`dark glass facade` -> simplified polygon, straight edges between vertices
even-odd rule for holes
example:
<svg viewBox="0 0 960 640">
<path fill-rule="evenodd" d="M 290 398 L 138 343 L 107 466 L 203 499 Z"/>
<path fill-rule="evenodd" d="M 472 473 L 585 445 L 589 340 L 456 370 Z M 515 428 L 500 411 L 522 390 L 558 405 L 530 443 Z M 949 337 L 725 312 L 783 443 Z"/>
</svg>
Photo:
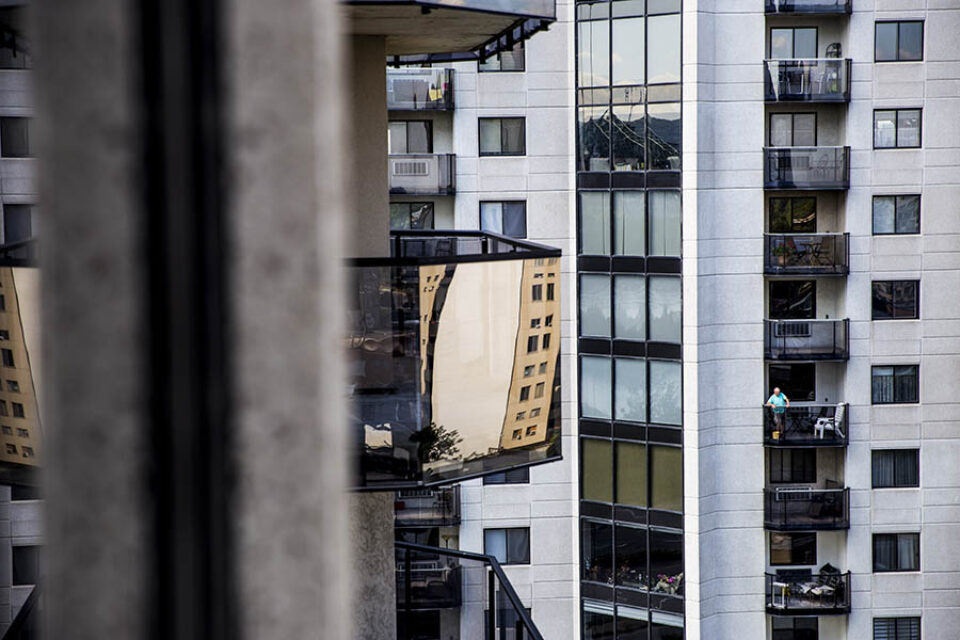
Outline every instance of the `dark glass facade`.
<svg viewBox="0 0 960 640">
<path fill-rule="evenodd" d="M 615 0 L 577 3 L 577 41 L 578 329 L 580 468 L 580 542 L 582 617 L 581 638 L 593 640 L 643 640 L 683 638 L 684 602 L 682 449 L 681 268 L 681 0 Z"/>
</svg>

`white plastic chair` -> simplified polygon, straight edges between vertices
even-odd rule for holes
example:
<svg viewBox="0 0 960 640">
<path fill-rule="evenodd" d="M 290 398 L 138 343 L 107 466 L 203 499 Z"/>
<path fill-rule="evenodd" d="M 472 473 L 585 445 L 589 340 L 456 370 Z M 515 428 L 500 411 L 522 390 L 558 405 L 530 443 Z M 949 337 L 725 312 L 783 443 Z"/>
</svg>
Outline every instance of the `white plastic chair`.
<svg viewBox="0 0 960 640">
<path fill-rule="evenodd" d="M 818 418 L 814 426 L 815 436 L 820 439 L 825 438 L 825 431 L 828 430 L 835 432 L 836 435 L 843 438 L 845 434 L 843 433 L 842 426 L 844 422 L 846 404 L 839 403 L 836 409 L 833 417 L 822 417 Z"/>
</svg>

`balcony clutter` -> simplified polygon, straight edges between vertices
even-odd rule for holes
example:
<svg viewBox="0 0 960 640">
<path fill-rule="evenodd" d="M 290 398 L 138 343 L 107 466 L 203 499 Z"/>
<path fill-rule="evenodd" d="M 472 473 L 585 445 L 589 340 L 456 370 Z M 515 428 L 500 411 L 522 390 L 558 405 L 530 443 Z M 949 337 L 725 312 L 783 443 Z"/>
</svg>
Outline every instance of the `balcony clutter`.
<svg viewBox="0 0 960 640">
<path fill-rule="evenodd" d="M 782 570 L 774 574 L 767 574 L 767 608 L 779 612 L 796 612 L 845 611 L 849 609 L 850 587 L 849 589 L 850 573 L 843 574 L 835 567 L 828 563 L 821 567 L 817 573 L 813 574 L 808 570 Z"/>
</svg>

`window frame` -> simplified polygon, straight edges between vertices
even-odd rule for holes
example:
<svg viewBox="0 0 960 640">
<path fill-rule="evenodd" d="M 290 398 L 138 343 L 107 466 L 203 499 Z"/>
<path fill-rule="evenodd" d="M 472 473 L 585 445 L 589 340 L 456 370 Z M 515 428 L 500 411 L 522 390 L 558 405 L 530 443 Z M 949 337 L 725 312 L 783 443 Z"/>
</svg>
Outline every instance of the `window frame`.
<svg viewBox="0 0 960 640">
<path fill-rule="evenodd" d="M 812 30 L 815 36 L 814 43 L 814 59 L 819 58 L 819 53 L 820 35 L 818 26 L 812 25 L 781 26 L 777 25 L 769 28 L 767 32 L 767 55 L 768 59 L 778 59 L 773 57 L 773 35 L 774 31 L 789 31 L 793 32 L 791 36 L 791 56 L 788 58 L 778 58 L 781 60 L 791 60 L 808 58 L 806 56 L 800 57 L 796 55 L 796 31 L 801 30 Z"/>
<path fill-rule="evenodd" d="M 405 229 L 415 230 L 413 229 L 430 230 L 435 229 L 436 221 L 436 209 L 435 202 L 431 201 L 408 201 L 397 202 L 391 201 L 389 205 L 391 209 L 395 206 L 405 206 L 407 209 L 407 221 L 409 226 Z M 430 226 L 428 227 L 422 225 L 418 227 L 413 227 L 412 221 L 413 209 L 415 208 L 430 207 L 429 218 Z M 393 227 L 391 224 L 391 229 L 402 230 L 404 228 Z M 393 217 L 391 212 L 391 222 Z"/>
<path fill-rule="evenodd" d="M 527 132 L 525 116 L 499 116 L 495 117 L 478 117 L 478 157 L 525 157 L 527 154 L 526 136 Z M 521 122 L 522 128 L 522 149 L 518 152 L 503 152 L 504 142 L 503 120 L 517 120 Z M 480 135 L 480 123 L 484 121 L 495 121 L 499 122 L 500 140 L 500 145 L 501 151 L 497 152 L 485 151 L 482 148 L 482 139 Z"/>
<path fill-rule="evenodd" d="M 478 204 L 478 214 L 480 230 L 493 233 L 498 233 L 505 236 L 523 239 L 527 238 L 528 234 L 527 200 L 481 200 Z M 515 235 L 506 233 L 505 229 L 504 218 L 506 209 L 505 205 L 519 205 L 522 209 L 523 235 Z M 500 205 L 500 227 L 501 231 L 492 231 L 484 227 L 483 205 Z"/>
<path fill-rule="evenodd" d="M 508 52 L 515 54 L 520 51 L 520 64 L 519 68 L 502 69 L 502 51 L 498 51 L 496 55 L 488 57 L 487 62 L 493 59 L 497 60 L 497 68 L 484 68 L 484 64 L 478 58 L 477 63 L 477 73 L 521 73 L 525 72 L 526 55 L 525 54 L 525 40 L 515 44 Z"/>
<path fill-rule="evenodd" d="M 770 148 L 779 149 L 786 149 L 796 147 L 806 148 L 818 146 L 819 140 L 819 115 L 816 111 L 812 112 L 804 111 L 792 111 L 788 112 L 773 112 L 769 114 L 767 125 L 767 143 Z M 773 121 L 776 116 L 791 116 L 791 144 L 784 146 L 775 146 L 773 143 Z M 796 145 L 796 133 L 795 118 L 798 116 L 810 116 L 812 115 L 814 119 L 813 126 L 814 140 L 812 145 Z"/>
<path fill-rule="evenodd" d="M 918 149 L 923 148 L 923 107 L 895 107 L 893 108 L 873 108 L 873 150 Z M 901 146 L 899 143 L 899 118 L 900 112 L 915 111 L 918 113 L 918 141 L 917 145 Z M 894 142 L 893 146 L 877 146 L 877 114 L 880 112 L 894 112 L 896 115 L 894 119 Z"/>
<path fill-rule="evenodd" d="M 912 280 L 877 280 L 871 281 L 871 321 L 912 320 L 920 319 L 920 279 Z M 906 284 L 914 284 L 913 307 L 912 315 L 906 316 L 896 316 L 897 302 L 896 290 Z M 890 290 L 891 309 L 891 314 L 889 317 L 877 316 L 875 302 L 877 295 L 877 286 L 881 287 L 888 286 Z"/>
<path fill-rule="evenodd" d="M 892 635 L 889 634 L 889 630 L 884 631 L 883 640 L 921 640 L 922 636 L 922 616 L 883 616 L 873 618 L 873 632 L 872 636 L 874 640 L 878 640 L 877 631 L 877 622 L 889 623 L 893 623 Z M 907 635 L 901 635 L 897 621 L 908 620 L 916 623 L 916 635 L 912 633 L 912 629 L 907 629 Z"/>
<path fill-rule="evenodd" d="M 925 20 L 921 18 L 915 19 L 875 20 L 874 39 L 874 63 L 919 62 L 924 61 L 925 38 Z M 921 29 L 920 38 L 920 58 L 908 58 L 904 59 L 900 58 L 900 51 L 899 42 L 901 35 L 901 26 L 905 24 L 919 24 Z M 895 47 L 897 57 L 892 59 L 882 59 L 878 57 L 878 27 L 883 24 L 897 24 Z"/>
<path fill-rule="evenodd" d="M 817 532 L 779 532 L 771 531 L 768 541 L 768 565 L 776 567 L 803 566 L 816 566 L 818 559 L 818 548 Z M 785 562 L 774 561 L 773 536 L 781 536 L 790 540 L 789 559 Z M 794 537 L 812 538 L 812 562 L 799 562 L 797 556 L 799 545 L 794 544 Z"/>
<path fill-rule="evenodd" d="M 920 368 L 919 364 L 883 364 L 881 365 L 871 365 L 871 405 L 920 404 Z M 892 377 L 894 385 L 894 399 L 888 402 L 878 401 L 873 392 L 874 371 L 879 368 L 893 368 L 893 373 Z M 897 384 L 896 384 L 898 369 L 908 369 L 910 368 L 916 369 L 913 376 L 916 380 L 916 387 L 914 392 L 916 400 L 904 400 L 896 397 Z"/>
<path fill-rule="evenodd" d="M 25 121 L 26 133 L 26 152 L 23 154 L 8 154 L 7 147 L 0 134 L 0 158 L 9 159 L 32 158 L 36 156 L 32 137 L 32 118 L 27 116 L 4 115 L 0 117 L 0 131 L 2 131 L 2 122 L 5 120 L 20 120 Z"/>
<path fill-rule="evenodd" d="M 905 448 L 901 449 L 871 449 L 871 489 L 889 489 L 920 488 L 920 450 L 917 448 Z M 877 484 L 876 466 L 878 457 L 884 454 L 888 454 L 892 456 L 893 460 L 893 484 Z M 914 468 L 915 478 L 915 484 L 898 484 L 897 482 L 899 465 L 903 462 L 897 454 L 901 454 L 906 452 L 912 453 L 912 463 Z"/>
<path fill-rule="evenodd" d="M 531 562 L 531 542 L 530 527 L 492 527 L 483 529 L 483 551 L 485 555 L 491 555 L 487 549 L 487 534 L 494 532 L 504 532 L 504 541 L 506 556 L 503 561 L 497 560 L 502 566 L 513 565 L 529 565 Z M 525 557 L 520 560 L 512 559 L 509 554 L 511 548 L 509 541 L 510 533 L 518 531 L 525 532 L 526 541 L 525 550 Z"/>
<path fill-rule="evenodd" d="M 879 236 L 906 235 L 920 235 L 922 227 L 922 213 L 923 201 L 922 194 L 917 193 L 915 194 L 875 194 L 872 198 L 872 217 L 871 221 L 872 227 L 872 235 Z M 918 210 L 916 231 L 901 232 L 896 230 L 898 219 L 900 198 L 917 197 L 917 206 Z M 893 225 L 894 232 L 878 232 L 876 225 L 876 202 L 883 199 L 891 199 L 893 203 L 894 214 Z"/>
<path fill-rule="evenodd" d="M 388 121 L 388 129 L 390 124 L 403 123 L 405 132 L 405 146 L 407 149 L 404 153 L 391 152 L 390 155 L 425 155 L 434 153 L 434 137 L 433 120 L 425 118 L 406 118 L 404 119 L 396 119 Z M 409 123 L 426 123 L 428 147 L 428 151 L 417 151 L 413 152 L 409 151 L 410 142 L 409 139 Z"/>
<path fill-rule="evenodd" d="M 920 532 L 876 532 L 872 534 L 872 573 L 919 573 L 921 570 L 921 542 Z M 901 536 L 915 536 L 917 540 L 915 562 L 915 566 L 911 568 L 904 568 L 899 565 L 899 550 L 896 554 L 896 567 L 888 569 L 878 569 L 877 564 L 877 540 L 881 537 L 893 537 L 897 547 L 899 547 L 899 541 Z"/>
<path fill-rule="evenodd" d="M 483 486 L 489 486 L 507 485 L 518 484 L 529 484 L 530 480 L 529 469 L 528 465 L 523 467 L 513 468 L 498 473 L 485 475 L 483 478 Z"/>
</svg>

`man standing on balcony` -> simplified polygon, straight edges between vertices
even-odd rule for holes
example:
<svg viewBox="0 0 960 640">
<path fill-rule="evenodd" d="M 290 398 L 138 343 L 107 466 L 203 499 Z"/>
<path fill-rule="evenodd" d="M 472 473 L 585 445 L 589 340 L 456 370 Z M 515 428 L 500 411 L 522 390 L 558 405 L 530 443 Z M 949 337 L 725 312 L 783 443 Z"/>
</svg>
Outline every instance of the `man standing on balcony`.
<svg viewBox="0 0 960 640">
<path fill-rule="evenodd" d="M 777 431 L 781 433 L 784 429 L 784 418 L 786 408 L 790 406 L 790 402 L 788 397 L 782 393 L 779 387 L 775 387 L 772 394 L 768 399 L 764 406 L 771 407 L 773 413 L 774 423 Z"/>
</svg>

